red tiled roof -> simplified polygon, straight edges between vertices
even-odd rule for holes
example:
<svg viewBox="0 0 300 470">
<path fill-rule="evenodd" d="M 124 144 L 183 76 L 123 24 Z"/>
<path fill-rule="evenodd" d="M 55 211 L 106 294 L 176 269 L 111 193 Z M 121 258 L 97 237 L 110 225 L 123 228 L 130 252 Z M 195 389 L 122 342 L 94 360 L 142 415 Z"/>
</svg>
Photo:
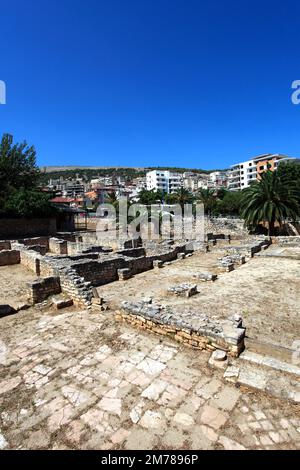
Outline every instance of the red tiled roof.
<svg viewBox="0 0 300 470">
<path fill-rule="evenodd" d="M 77 198 L 65 197 L 56 197 L 52 199 L 51 198 L 50 202 L 55 203 L 70 203 L 78 201 L 75 199 Z"/>
</svg>

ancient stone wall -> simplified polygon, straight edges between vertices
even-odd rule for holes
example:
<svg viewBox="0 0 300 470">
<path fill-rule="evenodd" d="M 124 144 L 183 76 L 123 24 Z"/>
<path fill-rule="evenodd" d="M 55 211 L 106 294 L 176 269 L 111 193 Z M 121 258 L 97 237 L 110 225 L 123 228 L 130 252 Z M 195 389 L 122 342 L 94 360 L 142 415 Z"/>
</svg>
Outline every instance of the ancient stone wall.
<svg viewBox="0 0 300 470">
<path fill-rule="evenodd" d="M 51 237 L 49 240 L 49 250 L 51 253 L 60 254 L 68 254 L 68 243 L 66 240 L 62 240 L 57 238 Z"/>
<path fill-rule="evenodd" d="M 59 294 L 61 291 L 60 281 L 59 277 L 45 277 L 47 278 L 40 279 L 28 284 L 29 299 L 33 304 L 41 302 L 48 298 L 49 296 Z"/>
<path fill-rule="evenodd" d="M 68 241 L 74 242 L 76 241 L 77 233 L 75 232 L 57 232 L 57 238 Z"/>
<path fill-rule="evenodd" d="M 86 281 L 82 276 L 81 278 L 74 269 L 70 268 L 66 268 L 59 271 L 61 287 L 63 293 L 71 297 L 71 298 L 76 305 L 87 308 L 90 308 L 91 302 L 93 295 L 91 285 L 91 283 Z"/>
<path fill-rule="evenodd" d="M 140 273 L 149 270 L 153 268 L 153 258 L 152 256 L 146 257 L 148 256 L 141 256 L 143 257 L 135 258 L 130 258 L 125 260 L 126 266 L 126 267 L 130 269 L 132 275 Z"/>
<path fill-rule="evenodd" d="M 273 244 L 277 244 L 280 246 L 299 246 L 300 248 L 300 236 L 279 236 L 277 237 L 272 237 L 272 242 Z"/>
<path fill-rule="evenodd" d="M 18 239 L 18 243 L 19 243 L 26 246 L 27 247 L 38 245 L 40 245 L 46 247 L 48 252 L 49 246 L 49 237 L 34 237 L 32 238 L 28 238 Z"/>
<path fill-rule="evenodd" d="M 99 286 L 114 281 L 118 279 L 118 275 L 117 270 L 127 267 L 124 258 L 119 257 L 101 261 L 95 260 L 84 260 L 73 263 L 72 267 L 78 275 L 82 277 L 87 281 L 91 282 L 93 286 Z"/>
<path fill-rule="evenodd" d="M 20 263 L 20 252 L 17 250 L 3 250 L 1 251 L 0 252 L 0 266 L 11 265 Z"/>
<path fill-rule="evenodd" d="M 235 316 L 227 320 L 221 320 L 215 323 L 210 318 L 205 315 L 194 312 L 182 311 L 173 311 L 170 307 L 164 308 L 141 301 L 133 303 L 129 302 L 122 302 L 122 308 L 116 312 L 116 319 L 129 323 L 142 329 L 150 331 L 157 334 L 168 336 L 192 348 L 203 350 L 209 350 L 222 349 L 232 356 L 236 357 L 244 350 L 244 342 L 245 330 L 242 326 L 242 320 L 240 316 Z"/>
<path fill-rule="evenodd" d="M 129 248 L 121 250 L 116 251 L 117 254 L 123 255 L 129 257 L 138 257 L 145 256 L 146 254 L 145 248 L 141 247 L 137 247 L 139 248 Z"/>
<path fill-rule="evenodd" d="M 20 253 L 20 261 L 23 266 L 32 271 L 38 276 L 40 276 L 40 264 L 41 256 L 37 255 L 37 254 L 30 250 L 21 250 Z"/>
</svg>

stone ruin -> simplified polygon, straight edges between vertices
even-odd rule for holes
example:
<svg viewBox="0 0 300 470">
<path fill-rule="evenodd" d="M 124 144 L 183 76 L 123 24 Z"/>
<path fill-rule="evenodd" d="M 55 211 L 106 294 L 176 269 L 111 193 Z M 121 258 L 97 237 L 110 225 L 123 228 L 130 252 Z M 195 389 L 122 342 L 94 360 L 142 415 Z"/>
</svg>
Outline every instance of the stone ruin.
<svg viewBox="0 0 300 470">
<path fill-rule="evenodd" d="M 230 237 L 226 236 L 209 234 L 206 242 L 197 240 L 189 241 L 165 240 L 161 243 L 149 241 L 142 244 L 140 240 L 107 241 L 107 245 L 99 244 L 96 233 L 62 233 L 54 237 L 41 237 L 22 239 L 11 241 L 0 241 L 0 266 L 20 264 L 37 275 L 37 280 L 28 284 L 28 304 L 21 305 L 20 309 L 36 304 L 44 302 L 50 297 L 55 308 L 59 309 L 72 305 L 90 309 L 92 304 L 104 309 L 103 299 L 99 297 L 96 287 L 118 280 L 125 282 L 134 275 L 152 269 L 159 269 L 168 264 L 192 255 L 194 251 L 206 252 L 210 250 L 209 243 L 218 244 L 218 240 L 230 242 Z M 117 318 L 156 332 L 169 335 L 182 342 L 198 349 L 223 349 L 233 355 L 238 355 L 243 348 L 244 330 L 241 325 L 240 317 L 221 321 L 188 309 L 176 310 L 168 306 L 164 307 L 152 304 L 150 298 L 134 304 L 124 303 L 117 314 Z M 269 244 L 269 240 L 258 238 L 237 246 L 228 245 L 224 248 L 227 255 L 219 260 L 219 268 L 228 271 L 236 264 L 243 264 L 247 256 L 251 256 Z M 197 284 L 185 283 L 168 288 L 168 294 L 177 296 L 189 297 L 198 293 Z M 216 281 L 217 275 L 213 273 L 195 273 L 193 277 L 200 281 Z M 0 316 L 16 312 L 9 305 L 0 305 Z"/>
<path fill-rule="evenodd" d="M 178 285 L 169 287 L 168 289 L 168 293 L 183 297 L 190 297 L 198 293 L 197 286 L 197 284 L 185 283 L 183 283 Z"/>
<path fill-rule="evenodd" d="M 213 351 L 220 349 L 226 351 L 228 355 L 236 357 L 241 353 L 244 348 L 244 344 L 245 330 L 242 326 L 242 318 L 238 315 L 232 316 L 226 320 L 219 320 L 215 318 L 211 318 L 204 314 L 183 307 L 176 309 L 169 306 L 162 306 L 149 303 L 142 300 L 137 302 L 122 302 L 121 309 L 116 312 L 116 318 L 143 329 L 159 334 L 167 336 L 196 349 Z"/>
<path fill-rule="evenodd" d="M 59 296 L 54 302 L 56 309 L 71 303 L 64 304 L 59 295 L 63 294 L 75 304 L 90 309 L 94 296 L 93 288 L 118 280 L 125 281 L 134 275 L 153 268 L 160 268 L 165 264 L 189 255 L 194 251 L 193 244 L 184 241 L 175 243 L 174 240 L 166 240 L 161 243 L 149 243 L 142 247 L 139 240 L 124 240 L 119 242 L 113 241 L 112 246 L 99 245 L 95 234 L 87 233 L 78 234 L 68 233 L 62 233 L 55 237 L 37 237 L 10 241 L 6 240 L 0 242 L 0 266 L 20 264 L 36 274 L 37 279 L 28 285 L 28 305 L 44 302 L 50 296 Z M 207 252 L 207 244 L 198 241 L 195 249 Z M 3 311 L 9 309 L 2 307 Z"/>
</svg>

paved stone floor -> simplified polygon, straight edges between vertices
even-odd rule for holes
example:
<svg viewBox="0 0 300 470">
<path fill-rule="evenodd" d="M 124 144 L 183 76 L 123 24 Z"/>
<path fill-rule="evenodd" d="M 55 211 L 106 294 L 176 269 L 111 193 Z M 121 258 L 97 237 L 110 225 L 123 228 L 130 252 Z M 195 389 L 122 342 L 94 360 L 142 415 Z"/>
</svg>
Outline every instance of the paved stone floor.
<svg viewBox="0 0 300 470">
<path fill-rule="evenodd" d="M 245 388 L 238 388 L 223 381 L 221 372 L 207 366 L 208 354 L 191 350 L 157 336 L 146 334 L 114 320 L 113 312 L 83 311 L 69 310 L 55 315 L 48 310 L 29 309 L 14 316 L 1 319 L 0 336 L 0 448 L 31 449 L 215 449 L 300 449 L 300 407 Z"/>
</svg>

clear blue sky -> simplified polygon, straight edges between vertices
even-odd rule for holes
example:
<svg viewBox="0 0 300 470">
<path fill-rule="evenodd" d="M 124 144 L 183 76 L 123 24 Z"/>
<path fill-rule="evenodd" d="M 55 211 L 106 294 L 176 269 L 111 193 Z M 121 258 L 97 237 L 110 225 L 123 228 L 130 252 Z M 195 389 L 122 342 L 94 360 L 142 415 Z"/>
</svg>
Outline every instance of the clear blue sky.
<svg viewBox="0 0 300 470">
<path fill-rule="evenodd" d="M 223 168 L 254 155 L 267 152 L 280 152 L 300 157 L 300 107 L 291 103 L 291 82 L 300 78 L 300 5 L 298 1 L 252 1 L 150 0 L 0 0 L 0 79 L 7 83 L 7 105 L 0 105 L 0 133 L 10 132 L 19 140 L 25 139 L 36 146 L 39 165 L 115 165 L 138 166 L 163 165 L 205 168 Z"/>
</svg>

